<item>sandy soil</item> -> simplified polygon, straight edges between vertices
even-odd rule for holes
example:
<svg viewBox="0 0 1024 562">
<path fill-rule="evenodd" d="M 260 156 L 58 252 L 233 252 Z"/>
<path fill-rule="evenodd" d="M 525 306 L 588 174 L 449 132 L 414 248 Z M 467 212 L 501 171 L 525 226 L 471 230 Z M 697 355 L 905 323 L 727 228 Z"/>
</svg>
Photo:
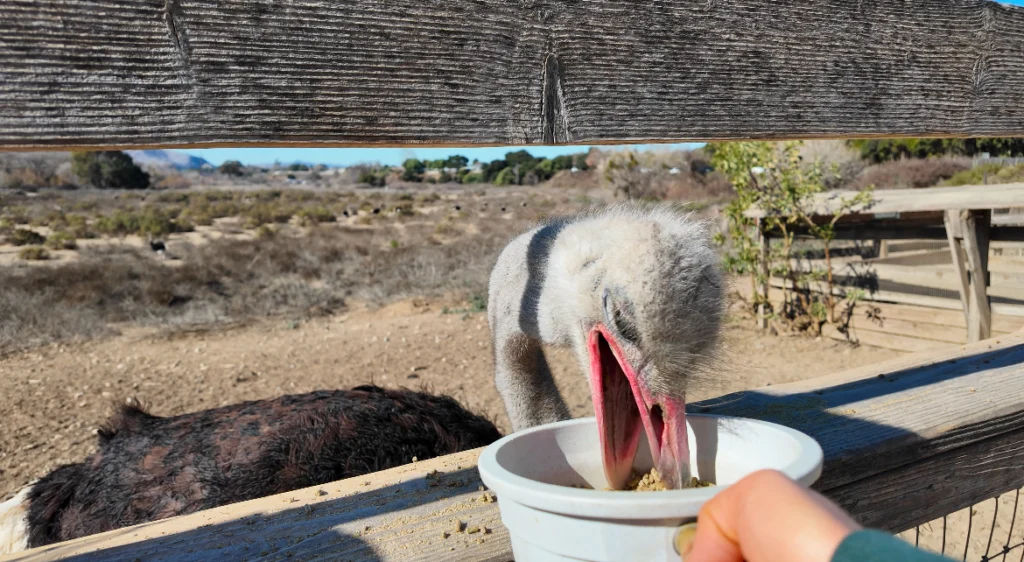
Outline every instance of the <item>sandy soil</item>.
<svg viewBox="0 0 1024 562">
<path fill-rule="evenodd" d="M 113 405 L 128 396 L 138 396 L 156 415 L 172 415 L 241 401 L 373 382 L 385 386 L 424 388 L 452 395 L 468 407 L 493 419 L 506 432 L 508 427 L 504 409 L 494 387 L 490 344 L 485 313 L 459 312 L 454 303 L 413 299 L 376 309 L 355 306 L 346 313 L 300 323 L 281 319 L 231 328 L 169 335 L 136 329 L 117 337 L 88 343 L 54 345 L 0 358 L 0 498 L 6 499 L 25 484 L 61 464 L 82 460 L 94 447 L 96 428 L 107 418 Z M 770 337 L 750 328 L 749 322 L 733 318 L 725 328 L 722 376 L 715 387 L 694 393 L 695 400 L 737 390 L 819 376 L 895 357 L 899 352 L 799 337 Z M 1012 524 L 1024 514 L 1014 515 L 1014 494 L 1001 498 L 995 533 L 991 532 L 994 500 L 975 506 L 970 527 L 969 560 L 1022 540 L 1023 524 Z M 559 386 L 576 417 L 592 414 L 586 382 L 570 352 L 555 349 L 547 353 Z M 968 518 L 966 509 L 948 518 L 946 549 L 960 557 L 967 543 Z M 920 528 L 920 545 L 940 550 L 944 527 L 941 519 Z M 913 542 L 916 536 L 912 530 L 902 536 Z"/>
<path fill-rule="evenodd" d="M 444 303 L 413 300 L 374 310 L 354 307 L 349 313 L 298 323 L 278 319 L 233 329 L 166 335 L 136 330 L 117 337 L 84 344 L 52 345 L 0 359 L 0 415 L 5 429 L 0 432 L 0 497 L 11 496 L 16 489 L 62 463 L 80 461 L 94 446 L 94 430 L 107 418 L 114 403 L 132 395 L 141 399 L 155 415 L 172 415 L 241 401 L 373 382 L 386 386 L 424 387 L 452 395 L 468 407 L 493 419 L 503 431 L 509 430 L 504 409 L 493 383 L 491 348 L 485 313 L 443 313 Z M 893 357 L 895 352 L 809 339 L 766 337 L 732 320 L 726 330 L 724 375 L 717 388 L 696 393 L 695 400 L 730 391 L 817 376 Z M 569 351 L 554 349 L 548 353 L 558 383 L 575 416 L 592 415 L 586 381 Z M 756 365 L 745 359 L 751 349 L 758 351 Z"/>
</svg>

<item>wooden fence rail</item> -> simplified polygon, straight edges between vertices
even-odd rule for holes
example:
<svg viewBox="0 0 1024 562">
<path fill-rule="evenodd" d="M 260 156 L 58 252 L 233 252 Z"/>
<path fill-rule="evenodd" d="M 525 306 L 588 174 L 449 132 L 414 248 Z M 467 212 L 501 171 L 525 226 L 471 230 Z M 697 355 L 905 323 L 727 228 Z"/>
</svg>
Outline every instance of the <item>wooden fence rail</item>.
<svg viewBox="0 0 1024 562">
<path fill-rule="evenodd" d="M 876 136 L 993 136 L 1021 134 L 1024 124 L 1024 10 L 985 0 L 850 1 L 846 0 L 605 0 L 582 3 L 566 0 L 452 2 L 448 0 L 63 0 L 5 0 L 0 10 L 0 146 L 5 149 L 243 145 L 342 146 L 597 143 L 728 139 Z"/>
<path fill-rule="evenodd" d="M 746 416 L 778 422 L 811 434 L 824 447 L 826 460 L 823 476 L 816 487 L 837 501 L 864 524 L 897 533 L 1024 485 L 1024 377 L 1024 331 L 997 339 L 899 359 L 837 375 L 728 395 L 691 405 L 695 412 Z M 302 560 L 341 559 L 360 561 L 511 560 L 510 546 L 495 503 L 482 491 L 475 467 L 478 450 L 403 466 L 392 470 L 37 549 L 4 560 L 169 561 L 220 559 Z M 457 520 L 482 529 L 472 534 L 454 531 Z M 435 479 L 427 475 L 436 469 L 441 474 Z"/>
</svg>

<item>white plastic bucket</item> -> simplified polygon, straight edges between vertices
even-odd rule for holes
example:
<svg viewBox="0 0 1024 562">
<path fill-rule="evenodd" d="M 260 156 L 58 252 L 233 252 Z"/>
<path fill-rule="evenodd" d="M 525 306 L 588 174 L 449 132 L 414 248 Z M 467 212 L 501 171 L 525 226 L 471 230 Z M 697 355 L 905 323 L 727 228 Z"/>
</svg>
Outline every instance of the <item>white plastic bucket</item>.
<svg viewBox="0 0 1024 562">
<path fill-rule="evenodd" d="M 807 487 L 820 477 L 823 458 L 821 447 L 807 435 L 780 425 L 750 419 L 705 415 L 687 415 L 692 472 L 700 479 L 717 484 L 711 487 L 655 492 L 607 492 L 595 417 L 548 424 L 510 435 L 485 448 L 478 465 L 483 482 L 497 494 L 502 521 L 509 532 L 516 562 L 579 561 L 605 562 L 654 561 L 679 561 L 672 542 L 680 525 L 693 521 L 704 503 L 724 487 L 759 469 L 776 469 Z M 646 437 L 642 437 L 633 468 L 646 473 L 653 465 Z M 589 485 L 593 490 L 570 487 L 574 485 Z"/>
</svg>

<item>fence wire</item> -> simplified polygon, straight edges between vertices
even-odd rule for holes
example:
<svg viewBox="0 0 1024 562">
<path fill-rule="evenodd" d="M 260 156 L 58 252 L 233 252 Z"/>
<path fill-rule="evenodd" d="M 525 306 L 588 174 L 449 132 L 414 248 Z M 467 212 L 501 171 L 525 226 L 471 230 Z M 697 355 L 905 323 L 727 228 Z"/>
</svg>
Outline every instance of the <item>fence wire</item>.
<svg viewBox="0 0 1024 562">
<path fill-rule="evenodd" d="M 899 535 L 918 546 L 959 560 L 985 562 L 999 561 L 1024 562 L 1024 504 L 1021 500 L 1021 488 L 976 504 L 967 509 L 956 512 L 904 532 Z"/>
</svg>

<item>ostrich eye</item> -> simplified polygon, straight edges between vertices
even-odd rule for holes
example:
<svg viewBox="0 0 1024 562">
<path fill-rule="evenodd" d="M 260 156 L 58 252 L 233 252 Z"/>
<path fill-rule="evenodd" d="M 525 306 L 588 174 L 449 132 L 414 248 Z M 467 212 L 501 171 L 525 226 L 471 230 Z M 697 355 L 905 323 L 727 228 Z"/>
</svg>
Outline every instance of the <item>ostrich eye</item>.
<svg viewBox="0 0 1024 562">
<path fill-rule="evenodd" d="M 618 334 L 620 336 L 627 341 L 635 345 L 639 343 L 640 335 L 636 325 L 635 319 L 632 313 L 632 307 L 627 304 L 623 304 L 606 290 L 603 294 L 602 298 L 605 315 L 609 323 Z"/>
</svg>

